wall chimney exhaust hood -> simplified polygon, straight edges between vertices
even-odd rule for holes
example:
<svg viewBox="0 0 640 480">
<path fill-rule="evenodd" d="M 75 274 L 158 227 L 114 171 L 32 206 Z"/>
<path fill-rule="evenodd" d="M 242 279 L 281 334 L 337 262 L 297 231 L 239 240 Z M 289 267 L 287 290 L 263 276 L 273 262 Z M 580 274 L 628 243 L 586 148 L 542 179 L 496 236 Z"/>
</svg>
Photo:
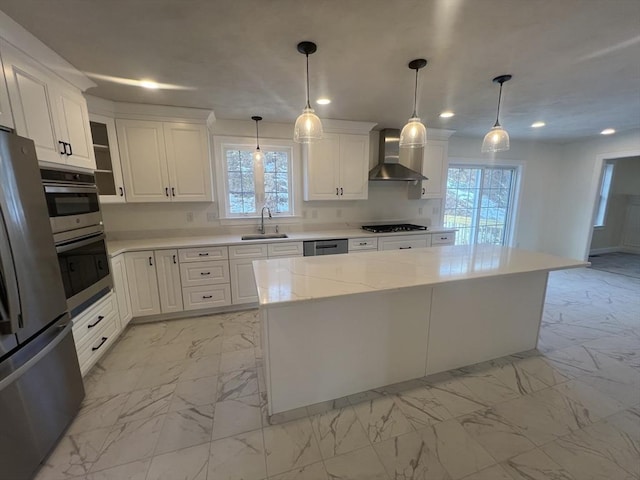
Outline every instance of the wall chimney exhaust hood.
<svg viewBox="0 0 640 480">
<path fill-rule="evenodd" d="M 424 148 L 399 149 L 400 129 L 384 129 L 380 131 L 379 156 L 379 164 L 369 172 L 369 181 L 417 181 L 428 180 L 428 178 L 418 172 L 422 167 L 422 163 Z M 414 170 L 404 165 L 409 165 L 417 170 Z"/>
</svg>

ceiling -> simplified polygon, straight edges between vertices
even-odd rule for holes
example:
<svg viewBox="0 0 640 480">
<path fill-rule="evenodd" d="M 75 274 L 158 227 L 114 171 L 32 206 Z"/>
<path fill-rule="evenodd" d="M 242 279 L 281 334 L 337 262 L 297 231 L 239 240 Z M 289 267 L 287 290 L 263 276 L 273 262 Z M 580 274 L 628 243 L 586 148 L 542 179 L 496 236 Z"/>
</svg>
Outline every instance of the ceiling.
<svg viewBox="0 0 640 480">
<path fill-rule="evenodd" d="M 414 73 L 406 65 L 412 59 L 422 57 L 430 62 L 421 72 L 418 112 L 428 127 L 454 129 L 459 135 L 482 136 L 494 124 L 498 87 L 490 81 L 496 75 L 510 73 L 514 79 L 505 84 L 501 122 L 513 138 L 533 138 L 553 142 L 566 142 L 595 135 L 608 126 L 620 132 L 640 127 L 640 0 L 141 0 L 0 0 L 0 9 L 81 70 L 88 73 L 132 79 L 147 79 L 188 89 L 149 90 L 94 78 L 98 86 L 87 93 L 114 100 L 213 109 L 220 119 L 248 119 L 253 115 L 262 115 L 266 121 L 293 122 L 305 104 L 304 57 L 295 50 L 297 42 L 310 39 L 318 44 L 318 52 L 310 57 L 312 100 L 325 95 L 333 100 L 329 106 L 314 106 L 321 118 L 374 121 L 381 127 L 402 127 L 412 110 Z M 437 116 L 443 110 L 452 109 L 457 115 L 445 121 Z M 534 121 L 546 121 L 546 128 L 529 128 Z"/>
</svg>

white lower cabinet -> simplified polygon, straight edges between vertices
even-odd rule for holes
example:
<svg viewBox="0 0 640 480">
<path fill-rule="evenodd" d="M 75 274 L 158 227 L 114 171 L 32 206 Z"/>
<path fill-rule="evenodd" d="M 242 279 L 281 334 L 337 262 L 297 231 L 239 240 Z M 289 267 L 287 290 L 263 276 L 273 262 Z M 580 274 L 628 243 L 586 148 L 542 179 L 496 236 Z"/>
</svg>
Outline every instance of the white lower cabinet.
<svg viewBox="0 0 640 480">
<path fill-rule="evenodd" d="M 180 266 L 180 274 L 183 288 L 206 285 L 226 283 L 230 283 L 229 266 L 228 260 L 221 260 L 219 261 L 198 262 L 190 263 L 182 263 Z"/>
<path fill-rule="evenodd" d="M 125 259 L 129 283 L 129 287 L 133 317 L 153 315 L 161 313 L 160 301 L 154 255 L 154 251 L 144 251 L 140 252 L 129 252 L 125 254 Z"/>
<path fill-rule="evenodd" d="M 404 235 L 398 236 L 380 237 L 378 241 L 378 250 L 398 250 L 420 248 L 425 248 L 431 246 L 431 234 L 420 234 L 418 235 Z"/>
<path fill-rule="evenodd" d="M 455 245 L 455 232 L 448 232 L 446 233 L 435 233 L 431 234 L 431 245 L 434 246 Z"/>
<path fill-rule="evenodd" d="M 230 260 L 232 304 L 254 303 L 258 301 L 257 289 L 252 265 L 253 259 Z"/>
<path fill-rule="evenodd" d="M 114 286 L 114 291 L 116 298 L 118 307 L 120 322 L 120 328 L 124 329 L 132 318 L 131 299 L 129 289 L 129 284 L 125 262 L 125 254 L 121 254 L 111 258 L 111 267 Z"/>
<path fill-rule="evenodd" d="M 182 288 L 180 274 L 180 269 L 178 263 L 178 250 L 159 250 L 154 252 L 156 265 L 157 281 L 159 293 L 161 310 L 162 313 L 171 313 L 183 311 Z"/>
<path fill-rule="evenodd" d="M 111 292 L 79 315 L 73 318 L 73 333 L 81 372 L 84 376 L 108 349 L 118 336 L 120 331 L 119 324 L 118 307 L 115 294 Z"/>
<path fill-rule="evenodd" d="M 231 289 L 229 284 L 220 284 L 216 285 L 208 285 L 183 288 L 184 310 L 190 310 L 226 306 L 231 305 Z"/>
<path fill-rule="evenodd" d="M 362 251 L 369 251 L 378 249 L 378 238 L 374 237 L 372 238 L 355 238 L 349 239 L 348 245 L 348 249 L 349 253 L 353 252 Z"/>
</svg>

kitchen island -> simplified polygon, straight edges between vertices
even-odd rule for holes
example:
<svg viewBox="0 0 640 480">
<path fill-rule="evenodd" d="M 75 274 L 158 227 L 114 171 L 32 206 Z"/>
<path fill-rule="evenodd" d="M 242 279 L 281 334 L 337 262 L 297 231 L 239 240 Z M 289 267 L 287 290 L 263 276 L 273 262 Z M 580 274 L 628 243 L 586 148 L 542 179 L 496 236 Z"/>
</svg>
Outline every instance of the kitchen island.
<svg viewBox="0 0 640 480">
<path fill-rule="evenodd" d="M 447 246 L 422 249 L 327 256 L 261 260 L 253 262 L 261 312 L 262 336 L 269 414 L 277 413 L 535 348 L 543 309 L 549 271 L 587 266 L 587 262 L 499 246 Z"/>
</svg>

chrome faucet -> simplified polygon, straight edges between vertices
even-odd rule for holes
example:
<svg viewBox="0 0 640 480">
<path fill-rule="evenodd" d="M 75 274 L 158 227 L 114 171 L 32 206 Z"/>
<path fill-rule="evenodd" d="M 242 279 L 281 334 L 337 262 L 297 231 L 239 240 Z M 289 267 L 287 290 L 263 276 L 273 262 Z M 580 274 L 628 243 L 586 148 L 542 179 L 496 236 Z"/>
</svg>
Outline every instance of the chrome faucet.
<svg viewBox="0 0 640 480">
<path fill-rule="evenodd" d="M 268 206 L 264 206 L 261 211 L 261 225 L 258 230 L 261 234 L 265 234 L 264 217 L 264 213 L 265 209 L 267 210 L 269 219 L 271 219 L 272 215 L 270 210 Z"/>
</svg>

